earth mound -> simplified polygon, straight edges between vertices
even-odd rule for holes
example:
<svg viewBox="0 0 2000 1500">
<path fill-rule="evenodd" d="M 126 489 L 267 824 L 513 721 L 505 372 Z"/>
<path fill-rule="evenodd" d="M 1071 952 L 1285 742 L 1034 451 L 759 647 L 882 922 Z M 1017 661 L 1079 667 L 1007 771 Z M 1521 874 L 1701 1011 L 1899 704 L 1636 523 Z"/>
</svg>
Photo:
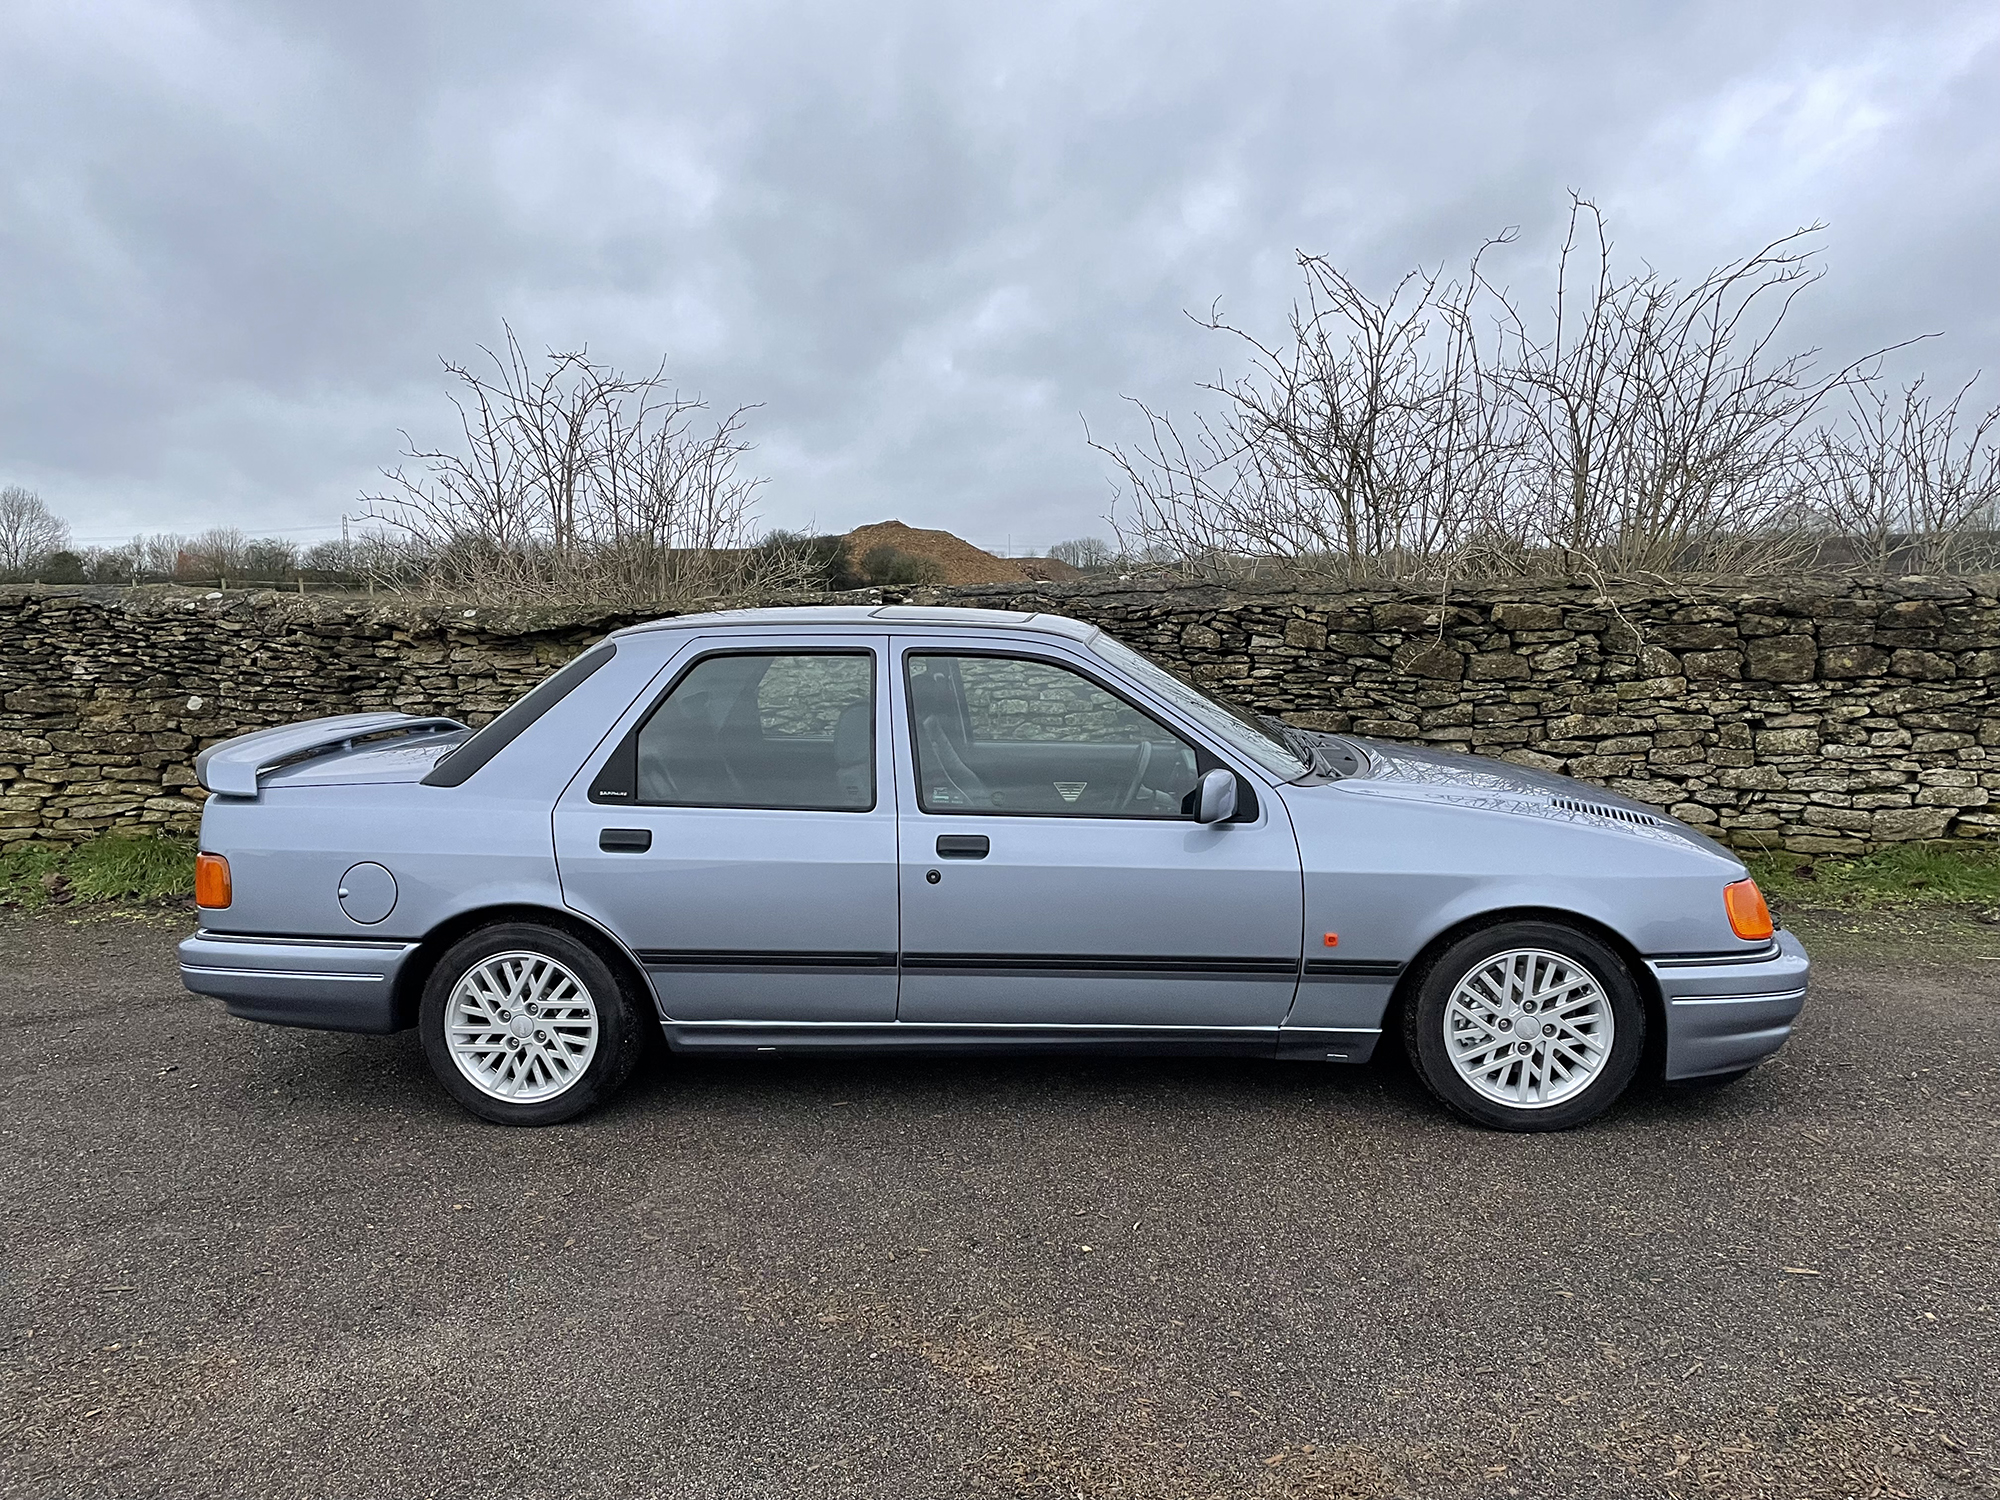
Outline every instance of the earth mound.
<svg viewBox="0 0 2000 1500">
<path fill-rule="evenodd" d="M 939 582 L 945 585 L 1018 582 L 1028 581 L 1030 576 L 1016 561 L 997 557 L 946 531 L 914 528 L 893 520 L 859 527 L 845 536 L 850 565 L 857 565 L 871 551 L 884 545 L 934 563 L 940 570 Z"/>
</svg>

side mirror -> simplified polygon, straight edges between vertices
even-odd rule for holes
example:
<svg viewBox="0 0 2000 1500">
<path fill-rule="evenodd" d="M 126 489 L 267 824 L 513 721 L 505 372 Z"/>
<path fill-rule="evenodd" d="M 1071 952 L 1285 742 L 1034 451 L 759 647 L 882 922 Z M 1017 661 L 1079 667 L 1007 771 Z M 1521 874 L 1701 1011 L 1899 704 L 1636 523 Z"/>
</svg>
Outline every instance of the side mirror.
<svg viewBox="0 0 2000 1500">
<path fill-rule="evenodd" d="M 1233 817 L 1236 813 L 1238 788 L 1236 775 L 1227 769 L 1216 768 L 1204 774 L 1199 784 L 1196 808 L 1196 822 L 1206 825 L 1221 823 Z"/>
</svg>

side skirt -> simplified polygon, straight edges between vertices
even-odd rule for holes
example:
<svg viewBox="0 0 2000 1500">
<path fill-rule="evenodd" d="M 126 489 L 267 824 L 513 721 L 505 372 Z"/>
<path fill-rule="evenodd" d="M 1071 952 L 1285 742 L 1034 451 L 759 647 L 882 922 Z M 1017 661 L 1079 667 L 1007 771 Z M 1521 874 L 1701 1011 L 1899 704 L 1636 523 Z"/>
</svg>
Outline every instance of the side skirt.
<svg viewBox="0 0 2000 1500">
<path fill-rule="evenodd" d="M 669 1045 L 676 1051 L 711 1053 L 894 1052 L 985 1054 L 1018 1053 L 1052 1054 L 1237 1056 L 1362 1063 L 1373 1053 L 1377 1032 L 1266 1027 L 993 1025 L 948 1023 L 727 1021 L 663 1022 Z"/>
</svg>

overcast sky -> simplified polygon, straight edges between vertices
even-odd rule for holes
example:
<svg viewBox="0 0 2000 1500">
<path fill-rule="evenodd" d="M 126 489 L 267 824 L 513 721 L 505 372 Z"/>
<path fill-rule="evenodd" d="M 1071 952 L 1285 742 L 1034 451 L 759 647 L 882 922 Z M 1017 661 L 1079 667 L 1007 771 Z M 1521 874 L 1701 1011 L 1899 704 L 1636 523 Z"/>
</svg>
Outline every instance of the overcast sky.
<svg viewBox="0 0 2000 1500">
<path fill-rule="evenodd" d="M 1131 437 L 1126 393 L 1184 410 L 1234 353 L 1181 315 L 1213 303 L 1254 328 L 1281 328 L 1301 249 L 1328 254 L 1384 289 L 1410 264 L 1460 260 L 1489 231 L 1521 226 L 1508 278 L 1531 289 L 1575 188 L 1607 208 L 1622 251 L 1683 274 L 1823 219 L 1828 275 L 1801 310 L 1800 336 L 1843 355 L 1925 330 L 1930 370 L 1956 377 L 1988 365 L 1987 401 L 2000 400 L 2000 8 L 1991 3 L 1800 3 L 1144 3 L 544 4 L 362 0 L 284 4 L 4 0 L 0 39 L 0 482 L 33 486 L 88 540 L 222 524 L 320 539 L 397 458 L 401 428 L 432 441 L 449 435 L 439 356 L 471 357 L 509 321 L 530 346 L 578 346 L 626 366 L 668 359 L 682 387 L 726 407 L 750 402 L 765 521 L 833 530 L 892 517 L 1019 549 L 1106 530 L 1107 470 L 1083 436 Z"/>
</svg>

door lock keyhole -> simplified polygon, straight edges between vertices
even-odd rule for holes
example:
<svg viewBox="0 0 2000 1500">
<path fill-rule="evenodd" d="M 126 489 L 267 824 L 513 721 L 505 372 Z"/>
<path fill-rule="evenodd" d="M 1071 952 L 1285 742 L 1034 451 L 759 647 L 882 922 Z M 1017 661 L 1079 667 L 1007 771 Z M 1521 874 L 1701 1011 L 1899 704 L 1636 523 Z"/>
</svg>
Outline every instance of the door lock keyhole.
<svg viewBox="0 0 2000 1500">
<path fill-rule="evenodd" d="M 936 869 L 931 869 L 927 871 L 925 878 L 929 884 L 935 885 L 941 882 L 941 872 Z"/>
</svg>

